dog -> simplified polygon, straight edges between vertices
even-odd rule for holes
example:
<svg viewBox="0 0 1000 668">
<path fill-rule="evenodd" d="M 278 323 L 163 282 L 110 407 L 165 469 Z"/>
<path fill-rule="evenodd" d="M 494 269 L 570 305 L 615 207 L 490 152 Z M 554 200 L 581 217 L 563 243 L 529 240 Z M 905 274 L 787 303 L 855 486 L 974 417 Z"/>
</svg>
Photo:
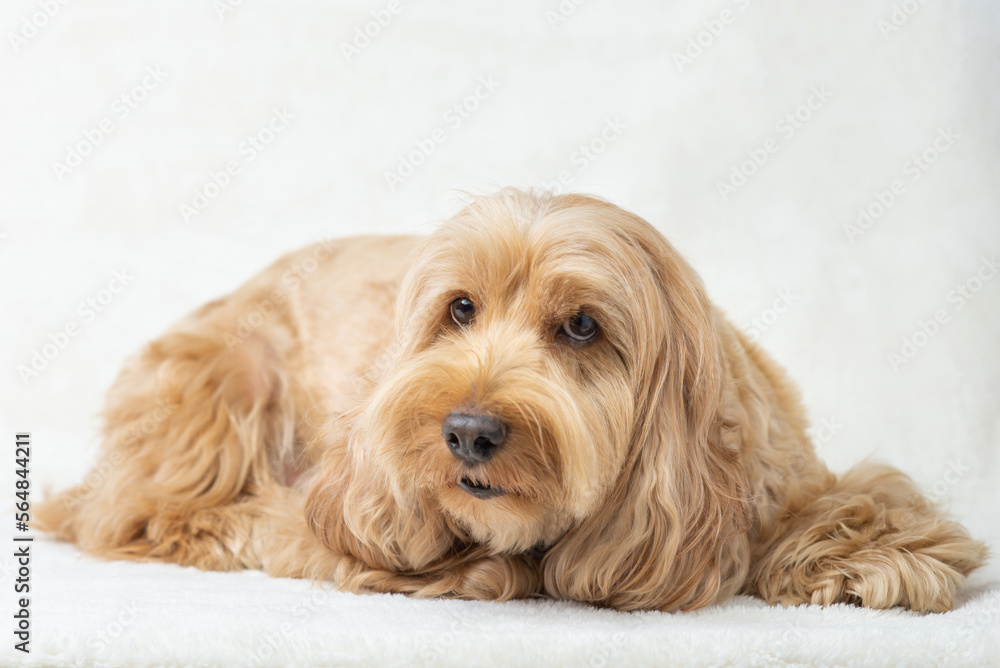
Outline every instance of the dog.
<svg viewBox="0 0 1000 668">
<path fill-rule="evenodd" d="M 620 610 L 693 610 L 744 592 L 783 605 L 851 603 L 876 608 L 947 612 L 966 575 L 985 561 L 986 548 L 932 505 L 903 472 L 866 461 L 838 478 L 816 457 L 796 390 L 781 370 L 713 305 L 696 273 L 653 226 L 632 213 L 592 196 L 507 190 L 474 199 L 428 237 L 361 237 L 317 244 L 283 258 L 230 295 L 195 310 L 125 365 L 106 399 L 103 457 L 82 484 L 45 502 L 35 520 L 39 527 L 101 558 L 172 562 L 211 570 L 261 569 L 272 575 L 329 581 L 342 590 L 488 600 L 540 597 L 575 600 Z"/>
</svg>

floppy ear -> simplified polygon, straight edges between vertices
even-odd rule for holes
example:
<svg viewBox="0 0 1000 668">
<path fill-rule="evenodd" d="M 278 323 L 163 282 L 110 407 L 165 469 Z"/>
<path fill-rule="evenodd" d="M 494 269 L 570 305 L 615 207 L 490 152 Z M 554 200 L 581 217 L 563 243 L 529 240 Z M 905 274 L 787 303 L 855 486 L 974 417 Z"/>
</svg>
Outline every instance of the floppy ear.
<svg viewBox="0 0 1000 668">
<path fill-rule="evenodd" d="M 719 327 L 728 327 L 709 302 L 698 277 L 661 235 L 645 222 L 632 216 L 621 236 L 640 247 L 647 259 L 657 293 L 647 306 L 648 321 L 638 331 L 633 361 L 637 393 L 637 411 L 623 469 L 601 508 L 572 529 L 547 554 L 543 562 L 546 590 L 555 596 L 592 602 L 620 609 L 693 609 L 737 592 L 746 575 L 749 550 L 747 537 L 749 502 L 740 461 L 738 429 L 724 416 L 727 378 L 726 359 Z"/>
<path fill-rule="evenodd" d="M 433 500 L 411 485 L 402 485 L 385 459 L 402 448 L 383 447 L 398 440 L 389 427 L 397 422 L 385 414 L 386 407 L 395 408 L 394 398 L 384 396 L 384 384 L 396 373 L 400 361 L 408 358 L 431 338 L 437 326 L 430 308 L 420 298 L 434 272 L 426 269 L 427 264 L 434 261 L 433 248 L 425 241 L 417 251 L 397 297 L 395 335 L 388 351 L 375 362 L 362 381 L 367 398 L 363 405 L 336 420 L 320 438 L 323 442 L 318 448 L 325 453 L 320 472 L 313 481 L 305 506 L 307 522 L 315 535 L 335 553 L 352 555 L 370 566 L 398 572 L 414 572 L 428 566 L 452 550 L 456 537 Z"/>
</svg>

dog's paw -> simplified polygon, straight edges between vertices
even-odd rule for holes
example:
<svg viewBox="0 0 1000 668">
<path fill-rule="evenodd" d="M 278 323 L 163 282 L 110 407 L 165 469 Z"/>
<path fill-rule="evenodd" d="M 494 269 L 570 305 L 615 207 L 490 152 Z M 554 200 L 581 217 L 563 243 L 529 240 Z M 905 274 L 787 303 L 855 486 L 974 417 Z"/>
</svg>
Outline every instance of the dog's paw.
<svg viewBox="0 0 1000 668">
<path fill-rule="evenodd" d="M 922 612 L 943 612 L 952 609 L 954 596 L 967 574 L 983 563 L 987 552 L 983 544 L 972 539 L 962 526 L 944 517 L 901 472 L 885 467 L 864 464 L 843 475 L 830 490 L 779 519 L 775 532 L 759 547 L 757 562 L 753 565 L 749 585 L 767 601 L 785 604 L 812 603 L 822 605 L 845 602 L 881 609 L 899 606 Z"/>
<path fill-rule="evenodd" d="M 845 603 L 878 609 L 902 607 L 923 612 L 945 612 L 953 607 L 954 596 L 964 577 L 952 568 L 934 559 L 901 552 L 874 549 L 869 552 L 852 555 L 845 559 L 813 564 L 800 587 L 796 587 L 801 602 L 825 606 L 837 603 Z"/>
<path fill-rule="evenodd" d="M 848 603 L 878 609 L 902 607 L 921 612 L 944 612 L 952 609 L 955 594 L 968 572 L 983 560 L 986 550 L 982 544 L 969 539 L 959 526 L 946 537 L 942 535 L 951 523 L 942 521 L 936 541 L 926 535 L 922 537 L 903 533 L 883 534 L 861 546 L 837 537 L 810 544 L 798 544 L 781 560 L 773 560 L 767 573 L 759 573 L 755 585 L 757 593 L 770 602 L 791 605 L 806 603 L 826 606 L 838 603 Z"/>
</svg>

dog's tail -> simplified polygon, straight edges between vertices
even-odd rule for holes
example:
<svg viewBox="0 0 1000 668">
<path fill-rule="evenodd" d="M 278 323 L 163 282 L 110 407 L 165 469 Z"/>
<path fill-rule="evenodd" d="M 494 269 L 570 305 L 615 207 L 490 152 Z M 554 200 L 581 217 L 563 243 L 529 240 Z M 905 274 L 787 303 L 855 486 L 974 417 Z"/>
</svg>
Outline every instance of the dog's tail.
<svg viewBox="0 0 1000 668">
<path fill-rule="evenodd" d="M 271 465 L 285 458 L 294 444 L 295 416 L 288 383 L 273 347 L 260 336 L 236 337 L 195 318 L 157 340 L 123 369 L 109 394 L 105 414 L 105 442 L 101 459 L 82 484 L 37 506 L 33 524 L 59 538 L 77 543 L 83 550 L 103 557 L 164 560 L 213 569 L 232 569 L 259 565 L 249 540 L 254 496 L 277 484 Z"/>
</svg>

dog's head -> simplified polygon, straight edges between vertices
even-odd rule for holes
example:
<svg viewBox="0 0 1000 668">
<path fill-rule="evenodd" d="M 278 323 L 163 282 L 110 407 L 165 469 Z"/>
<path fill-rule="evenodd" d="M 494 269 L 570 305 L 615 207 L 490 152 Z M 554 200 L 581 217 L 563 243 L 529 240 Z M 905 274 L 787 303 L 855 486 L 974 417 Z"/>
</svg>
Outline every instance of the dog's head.
<svg viewBox="0 0 1000 668">
<path fill-rule="evenodd" d="M 330 471 L 314 490 L 308 508 L 330 546 L 395 569 L 423 569 L 459 541 L 481 545 L 493 553 L 517 553 L 544 546 L 545 585 L 550 594 L 626 607 L 685 607 L 715 598 L 730 566 L 725 557 L 745 508 L 737 452 L 725 443 L 722 411 L 725 364 L 714 312 L 696 275 L 659 233 L 645 221 L 607 202 L 581 195 L 535 195 L 510 189 L 475 201 L 425 240 L 400 291 L 395 314 L 396 339 L 389 361 L 354 423 L 348 450 L 349 471 Z"/>
</svg>

